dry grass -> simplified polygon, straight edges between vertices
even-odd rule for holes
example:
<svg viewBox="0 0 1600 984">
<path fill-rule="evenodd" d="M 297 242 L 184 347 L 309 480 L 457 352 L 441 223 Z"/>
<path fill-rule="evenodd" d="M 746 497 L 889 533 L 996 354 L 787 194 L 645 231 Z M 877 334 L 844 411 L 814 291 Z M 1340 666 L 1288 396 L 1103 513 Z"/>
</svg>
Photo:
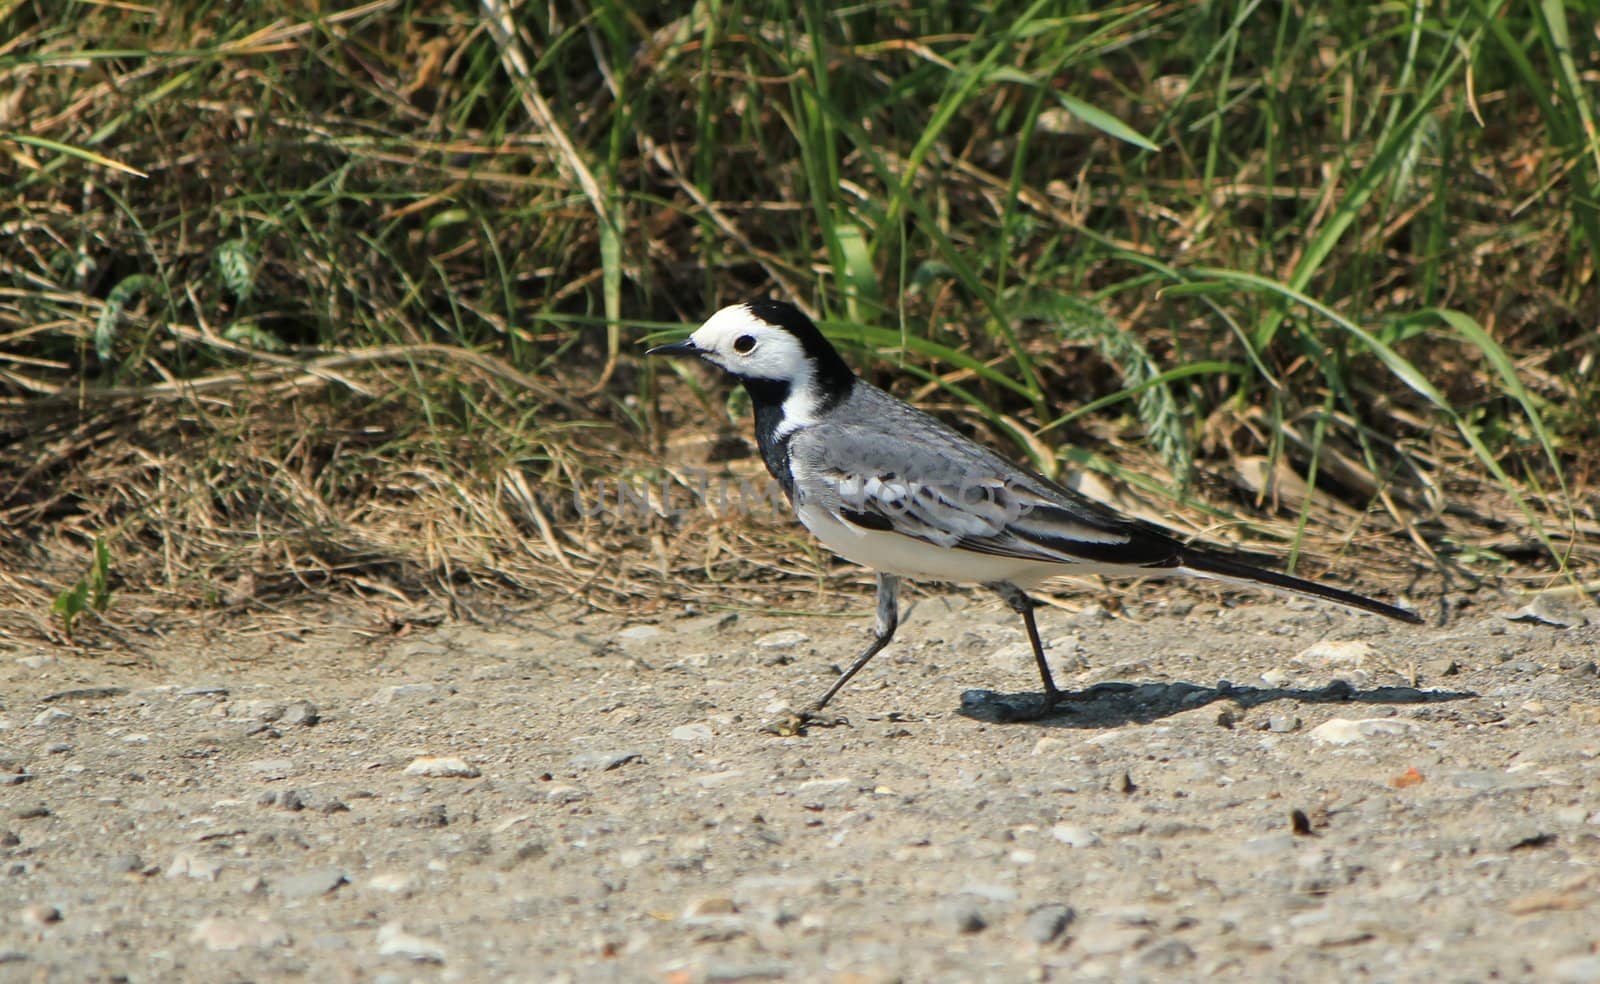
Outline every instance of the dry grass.
<svg viewBox="0 0 1600 984">
<path fill-rule="evenodd" d="M 1571 137 L 1588 119 L 1571 100 L 1528 84 L 1505 42 L 1543 38 L 1553 6 L 1486 19 L 1446 7 L 1423 23 L 1376 6 L 1355 19 L 1294 9 L 1307 29 L 1291 44 L 1270 20 L 1170 6 L 1007 8 L 988 18 L 908 3 L 790 16 L 759 2 L 722 4 L 720 21 L 601 2 L 579 21 L 546 7 L 376 1 L 342 10 L 77 4 L 68 15 L 20 0 L 0 9 L 0 282 L 0 631 L 61 637 L 49 600 L 83 574 L 95 537 L 110 543 L 119 598 L 101 626 L 150 610 L 258 607 L 313 590 L 401 603 L 433 594 L 461 607 L 485 587 L 604 606 L 769 600 L 773 588 L 811 589 L 838 575 L 776 510 L 740 517 L 697 496 L 702 473 L 757 481 L 736 399 L 694 373 L 665 386 L 631 354 L 648 331 L 699 319 L 721 300 L 774 291 L 833 317 L 838 336 L 869 373 L 1050 472 L 1081 475 L 1189 532 L 1298 556 L 1303 573 L 1354 569 L 1418 594 L 1502 582 L 1531 587 L 1594 576 L 1600 431 L 1593 156 Z M 663 490 L 675 503 L 597 515 L 583 496 L 602 482 Z M 1161 147 L 1140 151 L 1054 99 L 1092 103 Z M 1070 294 L 1092 314 L 1080 323 L 1028 316 Z M 1571 38 L 1576 79 L 1600 70 L 1591 35 Z M 1322 302 L 1361 335 L 1247 276 Z M 1469 311 L 1491 347 L 1432 314 Z M 1385 352 L 1437 390 L 1421 395 Z"/>
</svg>

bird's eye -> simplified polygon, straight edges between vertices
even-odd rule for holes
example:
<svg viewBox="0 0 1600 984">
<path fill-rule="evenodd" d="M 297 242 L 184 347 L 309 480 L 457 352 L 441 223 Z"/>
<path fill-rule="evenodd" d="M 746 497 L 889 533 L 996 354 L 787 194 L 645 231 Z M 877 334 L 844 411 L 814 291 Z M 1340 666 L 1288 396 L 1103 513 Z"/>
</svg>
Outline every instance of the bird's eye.
<svg viewBox="0 0 1600 984">
<path fill-rule="evenodd" d="M 739 354 L 747 354 L 755 348 L 756 344 L 756 339 L 750 335 L 740 335 L 733 343 L 733 349 Z"/>
</svg>

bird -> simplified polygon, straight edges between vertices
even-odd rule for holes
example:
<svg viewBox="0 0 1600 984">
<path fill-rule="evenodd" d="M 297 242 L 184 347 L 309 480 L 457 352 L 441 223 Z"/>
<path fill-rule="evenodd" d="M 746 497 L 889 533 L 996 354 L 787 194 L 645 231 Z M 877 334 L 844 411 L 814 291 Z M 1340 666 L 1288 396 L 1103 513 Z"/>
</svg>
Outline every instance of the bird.
<svg viewBox="0 0 1600 984">
<path fill-rule="evenodd" d="M 758 452 L 803 526 L 835 554 L 876 572 L 876 620 L 868 647 L 790 725 L 841 723 L 823 716 L 824 708 L 893 638 L 899 623 L 900 579 L 976 584 L 991 590 L 1021 619 L 1045 691 L 1034 716 L 1047 716 L 1069 695 L 1057 688 L 1045 658 L 1029 590 L 1050 577 L 1094 574 L 1114 576 L 1195 576 L 1303 596 L 1413 624 L 1423 622 L 1414 612 L 1358 594 L 1238 560 L 1218 550 L 1186 542 L 1156 524 L 1127 516 L 1012 461 L 859 377 L 809 317 L 791 302 L 762 298 L 722 307 L 683 340 L 648 349 L 648 356 L 697 356 L 741 383 L 751 399 Z"/>
</svg>

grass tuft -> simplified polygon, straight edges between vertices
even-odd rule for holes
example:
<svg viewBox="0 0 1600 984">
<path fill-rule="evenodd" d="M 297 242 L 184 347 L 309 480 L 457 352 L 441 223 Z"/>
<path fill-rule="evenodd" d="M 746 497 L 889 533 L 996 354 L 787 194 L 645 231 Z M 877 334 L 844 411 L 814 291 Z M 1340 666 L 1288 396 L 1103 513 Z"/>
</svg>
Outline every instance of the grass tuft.
<svg viewBox="0 0 1600 984">
<path fill-rule="evenodd" d="M 776 511 L 736 518 L 700 496 L 700 479 L 759 481 L 739 409 L 692 371 L 669 377 L 637 360 L 637 343 L 743 296 L 778 293 L 814 312 L 868 373 L 1051 472 L 1109 475 L 1182 528 L 1428 578 L 1435 589 L 1511 579 L 1533 586 L 1595 567 L 1600 277 L 1600 140 L 1588 91 L 1600 65 L 1589 3 L 1312 5 L 1001 2 L 979 10 L 928 3 L 783 7 L 766 0 L 715 0 L 686 9 L 378 0 L 349 7 L 20 3 L 0 13 L 0 416 L 0 586 L 8 628 L 57 636 L 48 607 L 92 565 L 95 537 L 115 543 L 118 591 L 225 609 L 310 589 L 463 602 L 462 586 L 496 585 L 608 604 L 738 593 L 737 583 L 815 583 L 830 570 Z M 655 483 L 642 513 L 607 517 L 583 506 L 583 490 L 634 479 Z M 134 617 L 124 602 L 97 621 Z"/>
</svg>

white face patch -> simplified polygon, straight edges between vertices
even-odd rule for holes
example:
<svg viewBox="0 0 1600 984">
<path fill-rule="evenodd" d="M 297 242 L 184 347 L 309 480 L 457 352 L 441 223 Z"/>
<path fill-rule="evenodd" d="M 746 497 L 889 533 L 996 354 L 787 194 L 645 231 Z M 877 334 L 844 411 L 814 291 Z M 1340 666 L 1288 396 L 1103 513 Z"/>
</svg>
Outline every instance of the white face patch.
<svg viewBox="0 0 1600 984">
<path fill-rule="evenodd" d="M 808 389 L 814 373 L 812 364 L 801 344 L 792 334 L 755 316 L 746 305 L 741 304 L 726 307 L 718 311 L 690 336 L 690 340 L 708 361 L 739 377 L 789 382 L 796 391 Z"/>
</svg>

